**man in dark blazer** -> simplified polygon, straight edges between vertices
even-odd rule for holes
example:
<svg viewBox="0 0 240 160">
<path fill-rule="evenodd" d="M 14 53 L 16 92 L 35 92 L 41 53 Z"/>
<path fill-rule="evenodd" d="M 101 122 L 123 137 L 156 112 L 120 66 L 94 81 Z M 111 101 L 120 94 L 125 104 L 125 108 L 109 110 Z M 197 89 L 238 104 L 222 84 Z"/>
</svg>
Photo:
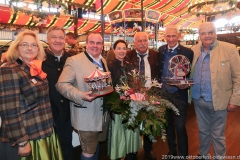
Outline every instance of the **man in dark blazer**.
<svg viewBox="0 0 240 160">
<path fill-rule="evenodd" d="M 135 49 L 128 51 L 126 57 L 126 61 L 127 61 L 133 64 L 136 64 L 136 68 L 137 66 L 139 70 L 141 70 L 140 67 L 141 56 L 143 57 L 144 61 L 144 65 L 145 71 L 144 69 L 144 74 L 146 78 L 146 82 L 145 86 L 148 87 L 151 83 L 151 79 L 155 79 L 154 78 L 158 79 L 158 62 L 159 64 L 158 57 L 158 52 L 154 50 L 150 49 L 148 49 L 148 37 L 146 33 L 144 32 L 137 32 L 134 37 L 134 43 Z M 156 159 L 156 157 L 152 150 L 152 143 L 148 137 L 146 136 L 144 136 L 144 150 L 149 159 L 152 160 Z M 127 155 L 126 160 L 130 159 L 134 159 L 132 158 L 127 158 L 131 156 L 132 155 Z"/>
<path fill-rule="evenodd" d="M 171 25 L 166 27 L 165 32 L 165 37 L 167 44 L 160 47 L 159 50 L 159 75 L 163 88 L 172 93 L 176 93 L 177 104 L 175 104 L 179 111 L 180 115 L 178 116 L 173 113 L 173 111 L 167 111 L 167 120 L 168 124 L 167 129 L 167 138 L 169 150 L 168 157 L 170 159 L 176 159 L 176 157 L 172 157 L 177 155 L 182 156 L 188 156 L 188 138 L 186 129 L 185 124 L 186 126 L 186 121 L 188 101 L 188 93 L 189 85 L 184 85 L 186 84 L 174 86 L 167 85 L 165 81 L 165 77 L 173 77 L 170 72 L 168 68 L 168 63 L 171 58 L 176 55 L 181 55 L 186 56 L 192 64 L 193 55 L 193 51 L 179 44 L 180 33 L 176 26 Z M 188 73 L 187 77 L 191 74 Z M 175 143 L 177 138 L 177 144 Z M 176 135 L 175 133 L 176 130 Z"/>
<path fill-rule="evenodd" d="M 49 46 L 45 51 L 46 55 L 46 59 L 42 64 L 42 69 L 46 74 L 47 72 L 47 77 L 49 84 L 49 91 L 51 107 L 54 121 L 54 128 L 58 135 L 61 145 L 64 160 L 72 160 L 73 158 L 72 153 L 73 155 L 72 138 L 72 132 L 73 130 L 71 125 L 70 116 L 70 104 L 69 100 L 62 96 L 56 89 L 55 84 L 56 84 L 61 73 L 63 69 L 66 59 L 72 55 L 64 50 L 65 44 L 65 31 L 60 27 L 54 26 L 50 28 L 49 28 L 47 32 L 47 39 Z"/>
</svg>

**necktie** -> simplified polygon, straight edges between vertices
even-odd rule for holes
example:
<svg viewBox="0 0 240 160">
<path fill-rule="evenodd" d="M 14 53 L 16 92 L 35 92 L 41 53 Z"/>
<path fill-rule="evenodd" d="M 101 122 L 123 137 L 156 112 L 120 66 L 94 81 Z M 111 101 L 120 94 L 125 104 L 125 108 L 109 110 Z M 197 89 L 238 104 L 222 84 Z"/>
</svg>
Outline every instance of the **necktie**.
<svg viewBox="0 0 240 160">
<path fill-rule="evenodd" d="M 172 53 L 174 51 L 171 49 L 169 49 L 169 53 Z"/>
<path fill-rule="evenodd" d="M 140 68 L 139 66 L 140 71 L 140 75 L 146 76 L 145 75 L 145 67 L 144 58 L 146 55 L 147 54 L 143 55 L 140 55 L 139 53 L 140 59 Z"/>
</svg>

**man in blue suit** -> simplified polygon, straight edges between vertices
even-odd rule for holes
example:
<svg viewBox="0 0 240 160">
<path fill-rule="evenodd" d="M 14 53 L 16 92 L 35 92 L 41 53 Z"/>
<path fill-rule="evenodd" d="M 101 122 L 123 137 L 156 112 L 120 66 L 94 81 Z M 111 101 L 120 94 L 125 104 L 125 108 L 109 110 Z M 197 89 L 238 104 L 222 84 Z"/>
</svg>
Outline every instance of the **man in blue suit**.
<svg viewBox="0 0 240 160">
<path fill-rule="evenodd" d="M 186 129 L 185 125 L 186 125 L 187 110 L 188 102 L 188 93 L 189 85 L 183 85 L 171 86 L 165 83 L 165 77 L 173 77 L 170 72 L 168 68 L 168 63 L 171 58 L 176 55 L 182 55 L 187 57 L 191 64 L 193 57 L 193 51 L 179 44 L 180 34 L 178 28 L 175 26 L 171 25 L 166 27 L 165 33 L 165 37 L 167 44 L 160 47 L 159 50 L 159 76 L 162 83 L 164 89 L 171 93 L 176 93 L 177 97 L 176 98 L 179 102 L 175 104 L 178 109 L 180 114 L 179 116 L 175 115 L 172 111 L 167 111 L 167 120 L 168 124 L 167 129 L 167 138 L 169 150 L 168 159 L 174 159 L 177 155 L 186 157 L 188 154 L 188 138 Z M 188 73 L 187 77 L 190 75 Z M 175 142 L 177 138 L 177 143 Z"/>
</svg>

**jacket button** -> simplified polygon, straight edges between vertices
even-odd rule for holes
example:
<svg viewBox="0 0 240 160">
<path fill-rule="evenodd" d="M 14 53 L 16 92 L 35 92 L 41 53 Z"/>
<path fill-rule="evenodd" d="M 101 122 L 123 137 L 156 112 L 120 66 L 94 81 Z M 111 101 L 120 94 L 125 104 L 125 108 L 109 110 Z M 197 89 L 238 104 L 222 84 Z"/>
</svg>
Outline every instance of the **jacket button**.
<svg viewBox="0 0 240 160">
<path fill-rule="evenodd" d="M 63 100 L 60 100 L 61 103 L 63 103 Z"/>
<path fill-rule="evenodd" d="M 55 59 L 55 61 L 58 61 L 58 59 Z"/>
</svg>

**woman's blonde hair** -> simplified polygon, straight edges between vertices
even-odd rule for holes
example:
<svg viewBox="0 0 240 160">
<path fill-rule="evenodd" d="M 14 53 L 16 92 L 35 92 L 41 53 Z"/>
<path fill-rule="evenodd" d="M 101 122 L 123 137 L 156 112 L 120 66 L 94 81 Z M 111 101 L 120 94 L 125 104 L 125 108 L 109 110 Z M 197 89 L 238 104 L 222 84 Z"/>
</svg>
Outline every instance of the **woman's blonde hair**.
<svg viewBox="0 0 240 160">
<path fill-rule="evenodd" d="M 34 37 L 37 43 L 39 50 L 38 54 L 36 58 L 38 60 L 43 60 L 41 61 L 45 60 L 45 54 L 44 49 L 39 39 L 37 34 L 34 31 L 28 30 L 21 32 L 12 43 L 6 53 L 6 57 L 7 61 L 16 60 L 19 58 L 19 55 L 17 51 L 17 48 L 25 35 L 29 35 Z"/>
</svg>

